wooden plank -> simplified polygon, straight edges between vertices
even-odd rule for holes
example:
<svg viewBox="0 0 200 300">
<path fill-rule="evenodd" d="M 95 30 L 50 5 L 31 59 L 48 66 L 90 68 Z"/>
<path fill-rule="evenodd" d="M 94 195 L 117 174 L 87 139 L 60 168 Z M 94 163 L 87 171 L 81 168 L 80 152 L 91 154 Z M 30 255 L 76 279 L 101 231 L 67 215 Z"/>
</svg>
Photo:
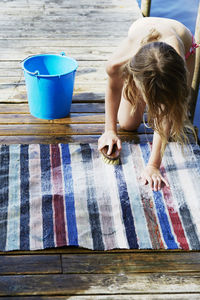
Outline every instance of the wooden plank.
<svg viewBox="0 0 200 300">
<path fill-rule="evenodd" d="M 70 300 L 173 300 L 198 300 L 200 299 L 200 295 L 199 293 L 195 294 L 190 293 L 184 294 L 177 294 L 177 291 L 176 294 L 152 294 L 130 295 L 132 294 L 126 295 L 89 295 L 91 296 L 83 295 L 70 295 Z M 43 296 L 42 299 L 45 300 L 66 300 L 66 296 Z M 22 297 L 13 297 L 10 299 L 21 300 L 34 300 L 37 298 L 33 296 L 27 297 L 20 296 Z"/>
<path fill-rule="evenodd" d="M 15 72 L 16 70 L 20 70 L 21 72 L 21 61 L 17 60 L 12 60 L 12 58 L 8 59 L 10 60 L 0 60 L 1 64 L 0 65 L 0 70 L 5 70 L 10 71 L 8 70 Z M 81 70 L 87 68 L 93 68 L 98 69 L 96 68 L 102 69 L 105 65 L 104 61 L 95 61 L 83 60 L 79 60 L 78 65 L 78 70 L 81 69 Z M 38 42 L 39 45 L 40 41 L 40 39 Z M 103 43 L 103 41 L 99 41 L 102 43 Z M 29 40 L 26 42 L 29 43 Z M 18 42 L 17 39 L 16 42 Z M 90 47 L 89 44 L 88 47 Z M 65 54 L 68 55 L 68 53 Z M 0 74 L 0 75 L 4 75 L 2 74 Z M 56 40 L 55 43 L 57 42 Z M 20 44 L 20 41 L 19 42 Z M 25 57 L 24 58 L 25 60 Z"/>
<path fill-rule="evenodd" d="M 69 7 L 62 7 L 64 8 L 59 7 L 55 8 L 47 6 L 43 9 L 40 7 L 27 7 L 25 4 L 23 8 L 18 7 L 10 8 L 3 5 L 1 10 L 2 16 L 1 22 L 4 21 L 8 23 L 20 19 L 23 21 L 32 22 L 39 22 L 40 18 L 45 21 L 49 21 L 50 20 L 54 22 L 60 20 L 63 22 L 69 21 L 73 22 L 78 21 L 82 22 L 82 21 L 86 20 L 87 22 L 97 20 L 98 22 L 103 21 L 108 22 L 112 22 L 116 20 L 108 18 L 112 14 L 119 18 L 115 21 L 120 23 L 120 19 L 124 21 L 130 20 L 130 15 L 127 15 L 128 12 L 135 14 L 139 16 L 141 15 L 140 10 L 133 10 L 134 5 L 136 7 L 134 0 L 131 7 L 126 6 L 123 10 L 123 7 L 116 7 L 113 11 L 113 7 L 109 7 L 108 5 L 106 9 L 103 4 L 96 9 L 94 9 L 95 4 L 88 3 L 87 7 L 81 7 L 80 0 L 79 3 L 73 3 L 71 8 Z M 79 5 L 81 11 L 77 11 L 77 6 Z M 20 10 L 21 14 L 17 14 Z M 66 10 L 68 13 L 66 16 Z"/>
<path fill-rule="evenodd" d="M 61 25 L 60 28 L 55 29 L 55 27 L 48 28 L 48 31 L 46 28 L 48 27 L 39 30 L 34 30 L 33 32 L 31 27 L 25 30 L 24 31 L 22 26 L 18 29 L 20 30 L 15 33 L 14 28 L 18 24 L 14 24 L 12 29 L 11 27 L 9 31 L 8 30 L 0 31 L 0 37 L 1 39 L 8 38 L 18 38 L 20 37 L 24 39 L 26 38 L 30 38 L 30 31 L 31 33 L 32 38 L 48 38 L 52 39 L 56 36 L 56 37 L 61 39 L 65 37 L 66 35 L 66 30 L 64 30 Z M 123 33 L 116 30 L 116 24 L 113 24 L 113 26 L 110 31 L 109 33 L 108 30 L 109 25 L 106 27 L 97 28 L 97 30 L 92 30 L 91 32 L 91 28 L 82 28 L 77 34 L 78 30 L 70 31 L 70 34 L 68 34 L 68 38 L 76 38 L 80 37 L 85 39 L 90 38 L 94 38 L 98 37 L 107 39 L 110 38 L 110 37 L 112 33 L 112 38 L 116 39 L 117 38 L 125 38 L 127 34 L 128 29 L 130 26 L 132 22 L 131 22 L 125 26 L 123 26 Z M 119 28 L 121 25 L 120 23 Z"/>
<path fill-rule="evenodd" d="M 78 86 L 85 85 L 89 83 L 87 82 L 91 80 L 90 76 L 91 77 L 96 81 L 91 84 L 90 82 L 91 86 L 96 86 L 98 83 L 98 87 L 105 84 L 105 81 L 107 78 L 106 72 L 105 74 L 101 74 L 99 79 L 95 72 L 90 72 L 83 74 L 79 75 L 81 76 L 76 76 L 75 79 L 75 88 L 78 88 Z M 26 91 L 25 82 L 24 78 L 23 73 L 22 73 L 20 78 L 14 77 L 1 77 L 0 80 L 0 89 L 2 90 L 6 90 L 9 88 L 13 89 L 11 88 L 21 87 L 22 91 Z"/>
<path fill-rule="evenodd" d="M 141 253 L 104 253 L 98 254 L 99 253 L 82 254 L 62 254 L 62 261 L 63 273 L 70 274 L 115 274 L 124 273 L 128 274 L 139 273 L 156 273 L 162 271 L 175 273 L 176 272 L 193 272 L 200 273 L 199 263 L 200 254 L 199 252 L 171 253 Z M 33 252 L 37 254 L 23 255 L 6 255 L 6 253 L 0 257 L 0 272 L 1 276 L 10 274 L 54 274 L 61 273 L 61 263 L 59 255 L 48 255 L 50 254 L 43 255 Z"/>
<path fill-rule="evenodd" d="M 62 269 L 61 265 L 60 256 L 58 255 L 19 255 L 13 256 L 15 255 L 11 255 L 9 256 L 0 256 L 0 275 L 23 274 L 54 274 L 61 273 Z"/>
<path fill-rule="evenodd" d="M 91 103 L 91 105 L 94 103 L 104 103 L 105 96 L 104 93 L 83 92 L 82 92 L 81 93 L 75 94 L 73 95 L 72 100 L 72 107 L 74 103 L 80 103 L 82 102 L 87 103 Z M 14 101 L 20 101 L 20 103 L 28 103 L 27 95 L 25 91 L 24 93 L 10 96 L 8 98 L 13 101 L 7 102 L 5 102 L 5 105 L 3 99 L 6 99 L 6 97 L 2 95 L 2 101 L 0 104 L 0 108 L 2 108 L 2 112 L 7 110 L 3 108 L 3 104 L 6 107 L 8 107 L 8 103 L 10 106 L 10 104 L 15 105 L 15 102 L 18 106 L 19 103 L 17 103 Z M 1 109 L 0 110 L 0 114 L 1 112 L 1 110 Z M 27 110 L 28 112 L 28 107 Z"/>
<path fill-rule="evenodd" d="M 15 82 L 17 83 L 4 84 L 0 85 L 0 102 L 2 103 L 7 102 L 5 103 L 14 102 L 27 102 L 27 96 L 26 89 L 25 85 L 20 85 L 22 84 Z M 91 93 L 94 94 L 105 94 L 106 80 L 105 83 L 101 82 L 96 82 L 95 84 L 95 80 L 92 84 L 89 80 L 86 81 L 79 84 L 75 81 L 74 91 L 74 95 L 79 94 Z"/>
<path fill-rule="evenodd" d="M 71 56 L 78 60 L 83 61 L 83 60 L 88 61 L 86 60 L 93 61 L 104 61 L 108 59 L 108 58 L 115 49 L 117 47 L 104 47 L 106 46 L 96 48 L 96 47 L 89 46 L 91 47 L 66 47 L 60 46 L 60 47 L 56 45 L 52 47 L 43 47 L 39 45 L 36 47 L 30 47 L 29 45 L 25 46 L 27 47 L 19 46 L 16 48 L 12 48 L 12 45 L 8 46 L 10 47 L 5 48 L 1 48 L 0 53 L 1 60 L 8 60 L 10 56 L 11 58 L 12 56 L 12 60 L 18 60 L 22 61 L 24 59 L 29 56 L 36 55 L 40 53 L 48 53 L 59 54 L 63 51 L 69 56 Z"/>
<path fill-rule="evenodd" d="M 125 37 L 129 28 L 133 21 L 137 19 L 138 15 L 131 14 L 128 20 L 123 20 L 125 21 L 118 23 L 117 21 L 116 23 L 114 13 L 111 20 L 107 22 L 100 21 L 95 23 L 90 18 L 86 19 L 72 22 L 67 22 L 67 18 L 64 23 L 58 21 L 50 22 L 43 20 L 42 13 L 39 17 L 39 21 L 36 21 L 32 18 L 25 20 L 22 18 L 11 22 L 7 22 L 1 25 L 0 30 L 0 38 L 19 38 L 17 37 L 25 38 L 34 37 L 47 38 L 52 38 L 56 35 L 57 38 L 63 38 L 67 36 L 69 38 L 81 36 L 83 38 L 94 37 L 92 38 L 103 37 L 110 37 L 112 33 L 112 37 Z M 117 31 L 116 28 L 117 22 L 119 25 Z M 79 25 L 79 27 L 77 31 L 77 21 Z M 66 13 L 67 16 L 67 10 Z"/>
<path fill-rule="evenodd" d="M 73 274 L 77 273 L 92 274 L 117 274 L 121 273 L 125 274 L 140 273 L 145 273 L 170 272 L 174 273 L 179 272 L 200 272 L 200 252 L 189 253 L 191 252 L 183 253 L 151 253 L 115 253 L 93 254 L 95 255 L 85 254 L 80 255 L 78 254 L 62 254 L 62 259 L 63 273 L 69 273 Z"/>
<path fill-rule="evenodd" d="M 39 47 L 37 46 L 46 47 L 68 47 L 72 48 L 87 47 L 95 47 L 98 51 L 98 48 L 103 46 L 106 47 L 114 47 L 119 44 L 119 43 L 122 39 L 122 37 L 109 39 L 98 37 L 96 39 L 88 37 L 87 39 L 82 39 L 79 37 L 69 38 L 66 36 L 60 39 L 58 39 L 55 35 L 52 39 L 46 38 L 34 38 L 30 37 L 23 39 L 25 38 L 8 38 L 10 37 L 4 38 L 0 38 L 0 44 L 2 48 L 2 49 L 10 46 L 14 44 L 18 47 L 27 47 L 27 43 L 28 44 L 30 48 Z M 9 59 L 12 62 L 14 62 L 11 56 Z M 7 64 L 6 60 L 4 63 Z"/>
<path fill-rule="evenodd" d="M 28 15 L 28 10 L 23 19 L 21 15 L 3 15 L 0 21 L 1 30 L 9 31 L 17 21 L 20 26 L 16 29 L 21 31 L 21 26 L 25 25 L 25 26 L 34 28 L 32 30 L 44 29 L 44 26 L 39 21 L 43 21 L 44 24 L 49 22 L 52 26 L 59 28 L 62 24 L 66 24 L 66 30 L 72 29 L 74 31 L 73 27 L 75 27 L 77 22 L 79 22 L 79 26 L 88 28 L 93 24 L 94 29 L 100 28 L 104 28 L 105 26 L 109 26 L 113 27 L 115 24 L 119 25 L 119 32 L 122 31 L 123 33 L 124 26 L 127 26 L 132 23 L 132 15 L 127 16 L 127 12 L 115 12 L 114 15 L 116 19 L 110 19 L 110 12 L 102 10 L 99 10 L 94 13 L 90 12 L 90 17 L 88 18 L 89 13 L 81 16 L 80 14 L 70 13 L 69 10 L 66 16 L 66 10 L 62 11 L 57 12 L 53 15 L 42 14 L 42 12 L 38 13 L 36 16 L 32 15 L 32 16 Z"/>
<path fill-rule="evenodd" d="M 84 89 L 75 94 L 72 99 L 72 102 L 77 103 L 82 102 L 89 103 L 94 104 L 92 103 L 104 102 L 104 90 L 106 90 L 102 88 L 102 90 L 94 90 L 89 93 L 84 92 Z M 28 102 L 27 96 L 25 92 L 23 93 L 18 93 L 17 90 L 15 94 L 15 91 L 12 95 L 12 92 L 9 96 L 3 95 L 2 95 L 0 91 L 0 105 L 7 104 L 5 105 L 12 104 L 27 104 Z M 93 98 L 85 98 L 85 95 L 88 94 L 94 95 L 94 100 L 91 99 Z M 105 110 L 100 110 L 100 112 L 103 112 Z M 73 111 L 76 112 L 78 111 Z M 85 112 L 87 111 L 82 111 Z"/>
<path fill-rule="evenodd" d="M 97 80 L 100 83 L 107 79 L 107 74 L 106 74 L 104 66 L 104 62 L 103 62 L 101 67 L 84 67 L 80 68 L 78 67 L 76 74 L 76 79 L 80 82 L 84 81 L 89 80 L 88 75 L 89 77 L 94 76 L 94 78 L 98 77 Z M 22 69 L 18 68 L 20 69 L 1 69 L 0 72 L 0 79 L 1 89 L 3 89 L 5 84 L 15 84 L 19 82 L 21 86 L 22 85 L 25 85 L 24 75 Z M 24 58 L 26 57 L 25 55 Z M 100 59 L 99 62 L 100 64 Z M 79 60 L 78 63 L 80 62 Z"/>
<path fill-rule="evenodd" d="M 86 74 L 95 74 L 93 73 L 99 74 L 101 81 L 106 75 L 107 77 L 105 70 L 105 61 L 101 60 L 96 61 L 94 60 L 78 60 L 78 68 L 76 73 L 76 77 L 82 78 L 80 77 Z M 25 76 L 22 77 L 23 72 L 22 70 L 21 63 L 17 60 L 13 62 L 16 63 L 17 61 L 17 65 L 13 64 L 13 66 L 7 66 L 7 64 L 2 65 L 2 62 L 0 65 L 0 78 L 6 78 L 7 76 L 7 82 L 9 77 L 16 81 L 16 78 L 22 78 Z M 58 54 L 61 52 L 54 51 L 54 54 Z M 23 58 L 25 59 L 27 56 L 24 55 Z M 69 55 L 72 56 L 70 52 L 69 51 Z M 38 52 L 42 54 L 42 51 Z M 46 53 L 48 53 L 47 50 Z"/>
<path fill-rule="evenodd" d="M 113 8 L 114 12 L 119 11 L 121 8 L 122 13 L 124 11 L 132 10 L 134 5 L 134 7 L 138 6 L 136 2 L 125 0 L 123 2 L 119 0 L 118 1 L 114 0 L 111 1 L 113 2 L 103 1 L 95 1 L 91 6 L 91 2 L 89 0 L 85 1 L 84 0 L 80 1 L 73 1 L 73 3 L 69 2 L 71 1 L 57 2 L 54 0 L 48 1 L 38 1 L 34 0 L 34 2 L 27 3 L 26 1 L 21 1 L 17 0 L 19 1 L 4 1 L 4 5 L 2 7 L 2 11 L 4 11 L 8 10 L 8 14 L 13 11 L 19 9 L 27 11 L 33 9 L 37 10 L 41 9 L 43 13 L 48 10 L 59 11 L 68 10 L 70 13 L 70 10 L 74 10 L 74 13 L 82 15 L 82 11 L 87 13 L 87 10 L 92 10 L 92 7 L 94 12 L 97 10 L 101 10 L 105 9 L 106 13 Z M 78 7 L 81 10 L 77 10 Z"/>
<path fill-rule="evenodd" d="M 68 117 L 52 120 L 38 119 L 29 114 L 0 114 L 0 124 L 88 124 L 92 123 L 99 124 L 104 123 L 105 117 L 103 113 L 71 113 Z"/>
<path fill-rule="evenodd" d="M 107 275 L 103 274 L 84 274 L 80 275 L 76 274 L 40 275 L 36 275 L 0 276 L 0 296 L 31 295 L 80 295 L 95 295 L 101 294 L 105 295 L 134 294 L 146 293 L 144 294 L 166 293 L 173 294 L 177 292 L 186 294 L 195 293 L 200 293 L 200 274 L 192 273 L 175 274 L 173 273 L 164 273 L 158 272 L 160 273 L 120 274 L 116 275 L 116 274 Z"/>
<path fill-rule="evenodd" d="M 127 9 L 133 9 L 133 5 L 137 6 L 136 5 L 136 1 L 134 4 L 132 1 L 125 0 L 127 1 L 123 1 L 123 3 L 119 0 L 112 0 L 112 2 L 104 1 L 95 1 L 91 7 L 91 2 L 88 0 L 82 0 L 81 3 L 77 0 L 74 0 L 72 4 L 70 1 L 58 2 L 52 0 L 50 1 L 42 1 L 34 0 L 34 2 L 27 3 L 25 0 L 23 1 L 20 0 L 16 1 L 4 1 L 4 6 L 2 6 L 2 10 L 5 9 L 5 10 L 10 8 L 11 10 L 19 8 L 23 9 L 21 10 L 35 8 L 36 10 L 40 8 L 44 10 L 42 11 L 49 9 L 53 9 L 54 11 L 59 10 L 68 9 L 66 10 L 74 9 L 77 14 L 77 7 L 80 8 L 80 15 L 84 9 L 86 10 L 94 8 L 93 9 L 93 10 L 100 9 L 104 9 L 107 11 L 110 9 L 114 9 L 114 11 L 121 9 L 123 12 L 123 10 L 127 11 Z"/>
<path fill-rule="evenodd" d="M 72 103 L 71 108 L 71 113 L 104 113 L 105 109 L 104 103 Z M 29 108 L 27 104 L 15 104 L 11 103 L 13 104 L 0 104 L 0 115 L 3 114 L 29 114 Z"/>
<path fill-rule="evenodd" d="M 68 143 L 97 143 L 99 136 L 100 135 L 78 135 L 72 136 L 74 135 L 58 136 L 60 135 L 54 136 L 48 136 L 50 135 L 42 136 L 29 136 L 31 135 L 24 136 L 20 135 L 18 136 L 0 136 L 0 144 L 31 144 L 35 143 L 44 144 L 49 144 Z"/>
<path fill-rule="evenodd" d="M 63 136 L 22 136 L 18 135 L 20 136 L 0 136 L 0 144 L 29 144 L 38 143 L 42 144 L 67 143 L 97 143 L 100 136 L 101 135 L 78 135 L 72 136 L 74 135 L 68 136 L 69 135 Z M 153 136 L 152 134 L 144 135 L 133 134 L 132 136 L 128 135 L 119 136 L 123 142 L 130 142 L 137 143 L 148 142 L 146 141 L 152 142 Z"/>
<path fill-rule="evenodd" d="M 52 136 L 56 135 L 60 136 L 65 135 L 98 135 L 102 134 L 103 131 L 104 133 L 104 124 L 81 124 L 81 126 L 78 124 L 31 124 L 13 125 L 7 124 L 9 125 L 0 125 L 0 136 L 25 135 L 48 135 Z M 152 133 L 152 130 L 150 128 L 146 128 L 142 123 L 138 128 L 136 132 L 139 134 L 150 133 Z M 135 133 L 133 132 L 124 131 L 120 129 L 119 128 L 118 133 L 119 135 L 123 135 L 123 134 L 132 136 Z"/>
</svg>

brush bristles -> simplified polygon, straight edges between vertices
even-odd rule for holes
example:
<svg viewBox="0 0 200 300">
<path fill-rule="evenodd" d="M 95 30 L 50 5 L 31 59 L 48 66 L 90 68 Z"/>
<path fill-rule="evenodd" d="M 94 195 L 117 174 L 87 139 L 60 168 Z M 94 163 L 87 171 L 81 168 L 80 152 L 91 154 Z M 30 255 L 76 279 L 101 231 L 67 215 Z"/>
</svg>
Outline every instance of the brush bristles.
<svg viewBox="0 0 200 300">
<path fill-rule="evenodd" d="M 119 158 L 115 159 L 110 159 L 106 157 L 102 154 L 102 158 L 105 163 L 111 165 L 119 165 L 120 161 Z"/>
</svg>

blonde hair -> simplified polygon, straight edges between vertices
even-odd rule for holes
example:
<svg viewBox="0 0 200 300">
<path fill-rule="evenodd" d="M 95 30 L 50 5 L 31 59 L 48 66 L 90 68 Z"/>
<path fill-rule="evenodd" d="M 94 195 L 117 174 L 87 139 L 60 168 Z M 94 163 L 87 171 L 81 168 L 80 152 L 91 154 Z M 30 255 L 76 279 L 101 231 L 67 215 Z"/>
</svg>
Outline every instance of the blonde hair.
<svg viewBox="0 0 200 300">
<path fill-rule="evenodd" d="M 184 128 L 188 128 L 193 132 L 196 138 L 195 131 L 188 117 L 189 101 L 190 90 L 187 83 L 187 71 L 185 63 L 181 56 L 176 52 L 174 48 L 167 44 L 162 42 L 152 42 L 143 45 L 132 59 L 125 65 L 124 72 L 125 85 L 124 86 L 124 96 L 132 105 L 132 114 L 136 109 L 142 97 L 147 104 L 148 112 L 148 124 L 161 135 L 162 143 L 161 153 L 163 154 L 168 140 L 168 136 L 163 127 L 163 120 L 167 119 L 170 123 L 170 130 L 169 135 L 172 140 L 178 142 L 183 146 L 183 144 L 189 141 Z"/>
</svg>

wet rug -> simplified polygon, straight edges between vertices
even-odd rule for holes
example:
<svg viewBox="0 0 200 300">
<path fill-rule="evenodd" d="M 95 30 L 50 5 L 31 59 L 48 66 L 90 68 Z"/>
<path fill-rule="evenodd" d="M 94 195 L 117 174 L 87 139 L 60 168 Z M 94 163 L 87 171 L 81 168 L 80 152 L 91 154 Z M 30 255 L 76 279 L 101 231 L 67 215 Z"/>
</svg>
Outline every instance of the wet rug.
<svg viewBox="0 0 200 300">
<path fill-rule="evenodd" d="M 200 249 L 200 147 L 196 145 L 188 145 L 183 153 L 175 143 L 169 143 L 166 150 L 161 167 L 162 174 L 169 182 L 171 188 L 162 187 L 161 191 L 153 192 L 149 186 L 142 183 L 140 176 L 150 154 L 151 145 L 149 143 L 141 144 L 124 143 L 121 155 L 121 164 L 116 166 L 107 165 L 103 162 L 95 144 L 74 144 L 42 145 L 37 144 L 25 145 L 0 145 L 0 251 L 19 250 L 32 250 L 65 246 L 77 246 L 97 250 L 120 249 L 176 249 L 193 250 Z"/>
</svg>

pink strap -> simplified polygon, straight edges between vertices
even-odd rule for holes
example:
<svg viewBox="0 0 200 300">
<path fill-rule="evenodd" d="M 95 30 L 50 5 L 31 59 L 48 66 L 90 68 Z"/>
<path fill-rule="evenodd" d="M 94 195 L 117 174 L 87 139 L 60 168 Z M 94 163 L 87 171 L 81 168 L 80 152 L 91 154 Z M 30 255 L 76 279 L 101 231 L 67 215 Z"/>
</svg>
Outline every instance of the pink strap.
<svg viewBox="0 0 200 300">
<path fill-rule="evenodd" d="M 185 57 L 186 61 L 190 55 L 195 53 L 195 49 L 199 47 L 200 47 L 200 42 L 199 44 L 195 43 L 194 37 L 192 35 L 192 45 L 189 51 L 186 53 Z"/>
</svg>

